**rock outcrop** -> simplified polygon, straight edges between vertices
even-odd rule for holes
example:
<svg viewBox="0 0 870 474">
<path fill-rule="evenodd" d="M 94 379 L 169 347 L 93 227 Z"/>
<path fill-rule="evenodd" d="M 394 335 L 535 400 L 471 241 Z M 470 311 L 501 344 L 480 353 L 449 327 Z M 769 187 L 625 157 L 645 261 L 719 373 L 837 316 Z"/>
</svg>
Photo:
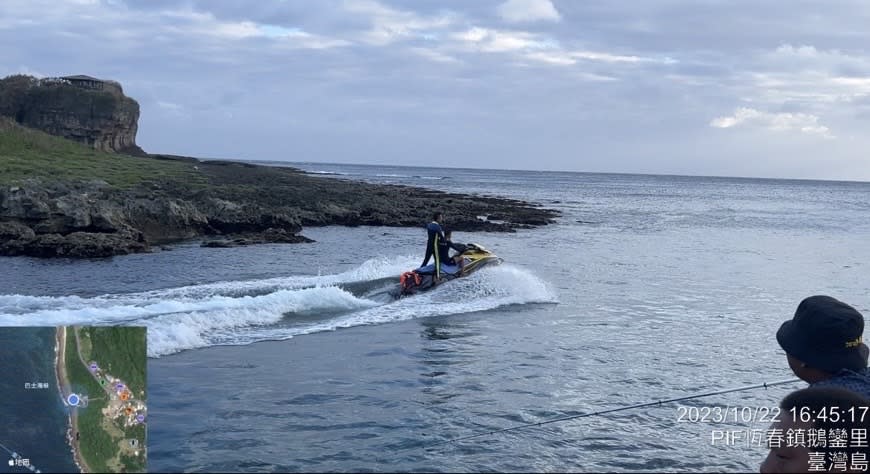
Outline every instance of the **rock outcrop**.
<svg viewBox="0 0 870 474">
<path fill-rule="evenodd" d="M 21 125 L 82 143 L 102 151 L 139 155 L 145 155 L 135 142 L 138 126 L 139 106 L 136 101 L 124 95 L 119 83 L 82 76 L 70 76 L 63 78 L 38 79 L 28 76 L 18 75 L 0 79 L 0 114 L 11 118 Z"/>
<path fill-rule="evenodd" d="M 168 182 L 121 189 L 98 180 L 74 182 L 28 179 L 12 185 L 0 186 L 0 255 L 24 255 L 38 257 L 102 257 L 149 251 L 152 246 L 185 239 L 205 237 L 204 247 L 227 247 L 264 243 L 301 243 L 312 241 L 300 234 L 303 226 L 380 226 L 409 227 L 422 226 L 436 209 L 445 211 L 450 229 L 461 231 L 485 231 L 506 232 L 552 223 L 557 212 L 514 200 L 454 194 L 402 186 L 380 185 L 311 176 L 297 170 L 221 162 L 198 162 L 197 167 L 210 182 L 210 186 L 186 188 L 183 184 Z"/>
<path fill-rule="evenodd" d="M 99 181 L 72 183 L 29 180 L 17 185 L 0 187 L 0 255 L 24 255 L 38 257 L 102 257 L 147 251 L 152 244 L 170 242 L 206 235 L 235 235 L 235 244 L 311 242 L 307 238 L 296 235 L 302 228 L 298 219 L 254 203 L 242 203 L 215 198 L 206 194 L 186 200 L 160 192 L 145 195 L 141 190 L 119 190 Z"/>
<path fill-rule="evenodd" d="M 148 251 L 149 245 L 144 234 L 129 224 L 129 220 L 118 202 L 112 200 L 114 192 L 104 183 L 56 183 L 49 187 L 38 181 L 28 181 L 21 185 L 0 187 L 0 255 L 25 255 L 39 257 L 103 257 Z"/>
</svg>

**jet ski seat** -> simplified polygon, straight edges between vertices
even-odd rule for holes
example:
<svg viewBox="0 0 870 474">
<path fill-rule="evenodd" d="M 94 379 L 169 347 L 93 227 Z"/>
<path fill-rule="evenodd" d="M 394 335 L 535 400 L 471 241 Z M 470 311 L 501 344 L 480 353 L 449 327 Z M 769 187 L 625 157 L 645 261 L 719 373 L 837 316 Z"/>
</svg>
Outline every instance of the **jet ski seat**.
<svg viewBox="0 0 870 474">
<path fill-rule="evenodd" d="M 462 267 L 458 265 L 449 265 L 443 262 L 440 267 L 442 273 L 446 273 L 451 275 L 455 275 L 459 273 Z M 423 267 L 413 270 L 417 273 L 424 275 L 435 274 L 435 268 L 434 264 L 430 264 Z"/>
</svg>

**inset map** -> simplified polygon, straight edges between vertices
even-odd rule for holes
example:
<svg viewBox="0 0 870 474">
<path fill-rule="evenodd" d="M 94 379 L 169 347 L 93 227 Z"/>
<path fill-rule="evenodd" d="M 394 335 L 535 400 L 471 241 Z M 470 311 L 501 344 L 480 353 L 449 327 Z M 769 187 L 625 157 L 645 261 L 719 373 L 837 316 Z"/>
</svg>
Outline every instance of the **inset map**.
<svg viewBox="0 0 870 474">
<path fill-rule="evenodd" d="M 9 368 L 0 379 L 0 396 L 5 402 L 0 405 L 0 461 L 0 472 L 146 472 L 148 419 L 146 389 L 146 329 L 142 327 L 70 327 L 52 328 L 8 327 L 0 328 L 0 367 Z"/>
</svg>

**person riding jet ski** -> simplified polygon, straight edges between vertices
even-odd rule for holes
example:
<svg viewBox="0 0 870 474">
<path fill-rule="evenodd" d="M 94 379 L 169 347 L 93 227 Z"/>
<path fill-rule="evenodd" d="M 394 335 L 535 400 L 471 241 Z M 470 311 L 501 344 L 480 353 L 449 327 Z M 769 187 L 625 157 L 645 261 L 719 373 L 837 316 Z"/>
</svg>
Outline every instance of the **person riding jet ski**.
<svg viewBox="0 0 870 474">
<path fill-rule="evenodd" d="M 436 252 L 436 264 L 427 265 L 401 274 L 398 286 L 393 293 L 396 298 L 413 294 L 431 289 L 443 282 L 466 276 L 485 266 L 502 264 L 502 259 L 478 244 L 470 243 L 466 245 L 453 243 L 445 239 L 439 248 L 440 252 Z M 457 253 L 449 258 L 449 248 L 457 249 Z"/>
<path fill-rule="evenodd" d="M 436 278 L 440 279 L 440 263 L 439 242 L 445 241 L 445 238 L 442 226 L 444 220 L 443 213 L 439 211 L 434 213 L 432 222 L 426 226 L 428 236 L 425 255 L 423 262 L 420 266 L 420 268 L 427 266 L 430 258 L 434 256 L 435 258 Z"/>
<path fill-rule="evenodd" d="M 440 261 L 444 264 L 451 265 L 458 265 L 462 262 L 461 254 L 466 251 L 468 247 L 465 245 L 452 242 L 452 230 L 446 230 L 444 233 L 444 240 L 438 242 L 438 252 Z M 458 252 L 452 257 L 449 256 L 450 248 Z"/>
</svg>

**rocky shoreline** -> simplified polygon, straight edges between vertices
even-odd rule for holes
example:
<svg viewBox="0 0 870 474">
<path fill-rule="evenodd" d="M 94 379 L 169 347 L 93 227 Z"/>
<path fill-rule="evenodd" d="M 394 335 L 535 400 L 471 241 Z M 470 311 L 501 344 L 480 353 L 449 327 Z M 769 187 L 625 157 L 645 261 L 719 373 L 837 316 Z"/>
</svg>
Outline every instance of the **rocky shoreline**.
<svg viewBox="0 0 870 474">
<path fill-rule="evenodd" d="M 123 157 L 128 160 L 159 160 L 183 167 L 192 174 L 184 179 L 171 178 L 146 180 L 131 187 L 119 187 L 100 180 L 55 180 L 43 178 L 23 179 L 13 184 L 0 186 L 0 255 L 42 257 L 95 258 L 151 251 L 152 246 L 205 237 L 204 247 L 223 247 L 264 243 L 303 243 L 312 241 L 300 234 L 304 227 L 329 225 L 414 227 L 426 225 L 435 209 L 448 215 L 451 228 L 460 231 L 512 232 L 553 223 L 558 212 L 517 200 L 456 194 L 396 185 L 379 185 L 308 174 L 298 169 L 262 166 L 239 162 L 211 161 L 163 155 L 137 158 Z"/>
<path fill-rule="evenodd" d="M 66 327 L 57 327 L 55 335 L 56 343 L 55 372 L 58 385 L 58 391 L 65 404 L 65 391 L 70 385 L 66 370 Z M 77 414 L 75 409 L 71 408 L 68 416 L 69 424 L 67 432 L 67 442 L 71 449 L 74 461 L 82 473 L 91 472 L 82 456 L 76 436 L 78 429 Z"/>
</svg>

